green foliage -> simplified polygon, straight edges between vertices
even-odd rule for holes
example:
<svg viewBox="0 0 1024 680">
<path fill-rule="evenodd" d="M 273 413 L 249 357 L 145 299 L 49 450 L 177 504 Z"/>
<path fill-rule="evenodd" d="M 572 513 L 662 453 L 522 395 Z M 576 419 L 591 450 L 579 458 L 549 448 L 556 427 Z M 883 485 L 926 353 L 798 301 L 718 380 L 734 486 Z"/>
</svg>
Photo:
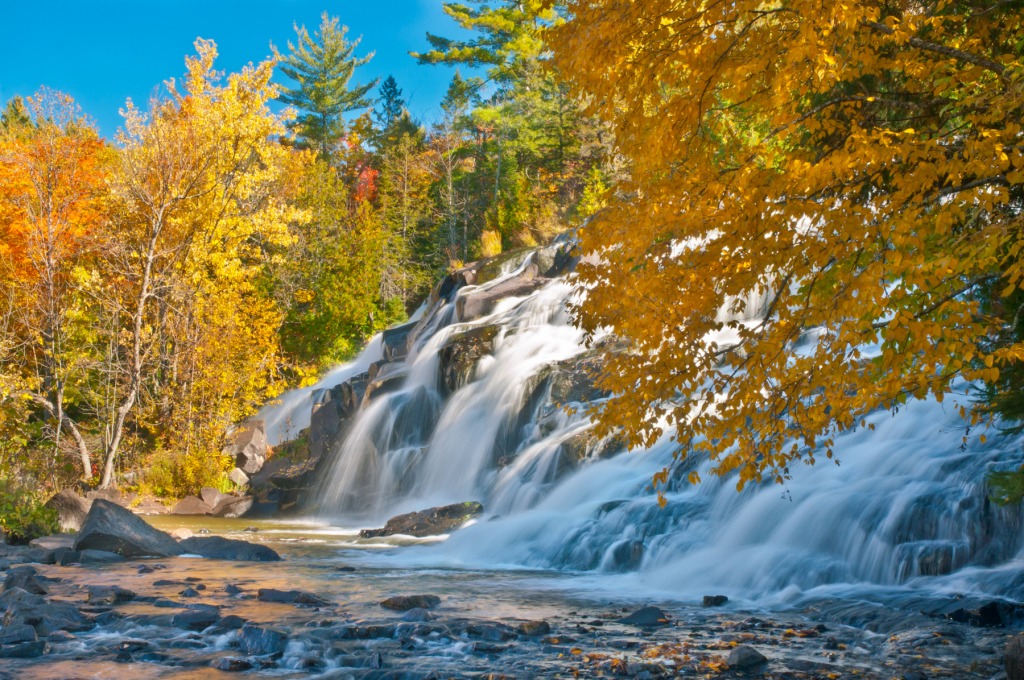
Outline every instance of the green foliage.
<svg viewBox="0 0 1024 680">
<path fill-rule="evenodd" d="M 987 479 L 990 487 L 990 497 L 998 504 L 1002 505 L 1019 504 L 1024 498 L 1024 468 L 1017 470 L 991 472 Z"/>
<path fill-rule="evenodd" d="M 43 506 L 44 501 L 36 494 L 24 489 L 0 491 L 0 527 L 7 536 L 7 541 L 12 544 L 25 544 L 36 538 L 56 533 L 60 530 L 57 511 Z"/>
<path fill-rule="evenodd" d="M 344 131 L 344 113 L 369 107 L 372 101 L 365 95 L 377 84 L 377 80 L 358 86 L 350 87 L 355 68 L 370 61 L 374 53 L 361 58 L 354 57 L 354 53 L 361 40 L 347 41 L 347 26 L 338 26 L 338 19 L 324 12 L 319 30 L 311 37 L 304 26 L 296 28 L 297 43 L 288 43 L 289 55 L 280 56 L 280 71 L 297 84 L 291 88 L 285 88 L 279 98 L 282 102 L 295 107 L 301 112 L 290 127 L 297 135 L 300 145 L 317 150 L 321 158 L 328 159 L 332 157 L 332 146 Z"/>
<path fill-rule="evenodd" d="M 140 495 L 151 495 L 163 498 L 181 498 L 188 495 L 197 495 L 202 487 L 207 486 L 215 488 L 223 492 L 233 490 L 234 486 L 227 478 L 227 474 L 234 464 L 230 457 L 222 454 L 218 451 L 196 451 L 184 453 L 161 449 L 151 453 L 141 471 L 141 475 L 137 490 Z"/>
</svg>

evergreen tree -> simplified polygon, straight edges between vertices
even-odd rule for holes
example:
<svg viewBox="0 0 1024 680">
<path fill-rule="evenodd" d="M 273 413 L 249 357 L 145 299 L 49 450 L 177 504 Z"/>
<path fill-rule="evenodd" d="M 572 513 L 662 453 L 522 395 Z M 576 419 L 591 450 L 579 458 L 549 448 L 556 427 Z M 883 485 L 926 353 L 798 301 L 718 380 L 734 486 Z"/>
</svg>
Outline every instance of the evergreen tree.
<svg viewBox="0 0 1024 680">
<path fill-rule="evenodd" d="M 401 116 L 405 107 L 405 102 L 402 97 L 402 90 L 397 86 L 397 82 L 394 77 L 389 75 L 379 90 L 380 96 L 377 109 L 374 114 L 375 120 L 380 130 L 387 131 Z"/>
<path fill-rule="evenodd" d="M 319 30 L 311 37 L 305 27 L 296 27 L 297 44 L 288 43 L 289 54 L 285 57 L 274 51 L 281 60 L 281 71 L 297 85 L 292 88 L 285 88 L 279 98 L 282 102 L 296 107 L 301 113 L 289 126 L 297 134 L 300 146 L 316 149 L 323 159 L 330 161 L 332 142 L 343 133 L 344 125 L 344 113 L 369 107 L 372 102 L 366 95 L 377 84 L 377 80 L 363 85 L 349 87 L 355 68 L 370 61 L 374 53 L 358 59 L 353 53 L 361 40 L 349 41 L 346 37 L 348 28 L 343 25 L 339 27 L 337 17 L 330 17 L 324 12 Z"/>
<path fill-rule="evenodd" d="M 10 99 L 0 115 L 0 129 L 6 132 L 13 132 L 31 125 L 32 121 L 22 96 L 17 95 Z"/>
</svg>

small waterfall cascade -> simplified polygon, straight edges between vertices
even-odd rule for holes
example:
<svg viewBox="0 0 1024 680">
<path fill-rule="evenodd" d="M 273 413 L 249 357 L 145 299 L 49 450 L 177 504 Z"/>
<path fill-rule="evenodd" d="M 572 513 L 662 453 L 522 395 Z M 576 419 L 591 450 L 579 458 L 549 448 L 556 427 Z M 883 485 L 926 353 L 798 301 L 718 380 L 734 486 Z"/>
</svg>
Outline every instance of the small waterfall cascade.
<svg viewBox="0 0 1024 680">
<path fill-rule="evenodd" d="M 437 285 L 418 320 L 379 335 L 355 362 L 338 367 L 312 388 L 288 394 L 262 415 L 275 433 L 318 430 L 317 406 L 334 402 L 340 422 L 330 433 L 316 489 L 306 501 L 310 513 L 332 522 L 356 526 L 378 525 L 393 515 L 450 503 L 480 501 L 487 516 L 408 558 L 432 564 L 491 568 L 509 566 L 613 575 L 624 588 L 698 596 L 712 591 L 762 600 L 802 593 L 847 594 L 863 589 L 981 594 L 1024 600 L 1024 516 L 1019 508 L 996 506 L 988 500 L 987 472 L 1024 464 L 1024 439 L 990 432 L 988 441 L 961 446 L 962 422 L 952 408 L 930 400 L 909 404 L 897 416 L 883 411 L 868 418 L 874 426 L 838 436 L 835 448 L 840 465 L 824 462 L 796 469 L 788 485 L 751 485 L 738 494 L 734 478 L 714 479 L 707 461 L 688 460 L 668 486 L 668 506 L 660 509 L 651 486 L 652 475 L 671 461 L 674 444 L 668 437 L 648 450 L 626 452 L 616 440 L 595 438 L 584 405 L 604 398 L 587 374 L 599 367 L 599 357 L 573 325 L 565 307 L 575 292 L 564 276 L 573 264 L 565 246 L 557 244 L 457 271 Z M 765 296 L 753 296 L 730 318 L 755 324 L 769 304 Z M 685 473 L 696 467 L 705 481 L 696 488 L 685 482 Z"/>
</svg>

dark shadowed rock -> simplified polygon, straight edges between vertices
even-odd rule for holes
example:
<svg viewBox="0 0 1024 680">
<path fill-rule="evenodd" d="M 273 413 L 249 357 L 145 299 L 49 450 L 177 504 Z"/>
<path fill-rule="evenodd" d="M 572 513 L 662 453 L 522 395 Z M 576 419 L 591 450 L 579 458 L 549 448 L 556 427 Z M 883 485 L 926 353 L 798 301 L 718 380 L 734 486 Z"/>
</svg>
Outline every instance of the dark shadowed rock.
<svg viewBox="0 0 1024 680">
<path fill-rule="evenodd" d="M 456 313 L 460 321 L 470 321 L 491 313 L 499 301 L 513 297 L 526 297 L 547 283 L 548 279 L 538 276 L 537 265 L 529 265 L 519 275 L 512 277 L 488 287 L 473 291 L 469 291 L 456 299 Z"/>
<path fill-rule="evenodd" d="M 208 515 L 212 513 L 213 508 L 201 499 L 194 496 L 185 496 L 171 509 L 170 514 L 179 515 Z"/>
<path fill-rule="evenodd" d="M 53 496 L 45 503 L 45 507 L 57 512 L 61 530 L 67 532 L 75 532 L 79 530 L 87 515 L 91 502 L 80 496 L 70 489 L 64 489 Z"/>
<path fill-rule="evenodd" d="M 718 607 L 723 605 L 728 602 L 729 598 L 723 595 L 705 595 L 703 598 L 703 607 Z"/>
<path fill-rule="evenodd" d="M 408 611 L 416 608 L 425 609 L 432 609 L 440 605 L 441 600 L 437 595 L 406 595 L 394 596 L 379 603 L 381 607 L 398 611 Z"/>
<path fill-rule="evenodd" d="M 1007 676 L 1007 680 L 1024 680 L 1024 632 L 1009 638 L 1005 648 L 1005 667 Z"/>
<path fill-rule="evenodd" d="M 651 627 L 667 625 L 668 621 L 667 614 L 659 608 L 654 606 L 646 606 L 634 612 L 628 616 L 618 620 L 618 622 L 626 624 L 644 627 Z"/>
<path fill-rule="evenodd" d="M 22 566 L 10 569 L 5 577 L 3 588 L 1 592 L 6 592 L 18 588 L 32 594 L 43 595 L 48 593 L 48 589 L 40 578 L 36 569 L 30 566 Z"/>
<path fill-rule="evenodd" d="M 317 459 L 311 458 L 305 461 L 284 466 L 277 472 L 270 476 L 268 481 L 277 488 L 289 490 L 311 487 L 314 481 L 312 477 L 317 464 Z"/>
<path fill-rule="evenodd" d="M 23 659 L 36 658 L 41 656 L 46 652 L 47 644 L 45 641 L 36 641 L 0 647 L 0 658 L 6 658 L 11 659 L 18 658 Z"/>
<path fill-rule="evenodd" d="M 259 589 L 257 595 L 258 600 L 266 602 L 289 603 L 293 604 L 311 606 L 326 606 L 331 604 L 330 602 L 313 593 L 297 590 Z"/>
<path fill-rule="evenodd" d="M 24 624 L 17 624 L 0 630 L 0 645 L 7 645 L 28 642 L 32 642 L 37 640 L 37 635 L 35 629 L 31 626 Z"/>
<path fill-rule="evenodd" d="M 213 516 L 227 518 L 238 518 L 244 516 L 253 507 L 254 501 L 253 496 L 243 496 L 239 497 L 231 496 L 225 496 L 213 509 L 211 513 Z"/>
<path fill-rule="evenodd" d="M 240 425 L 232 437 L 230 443 L 224 451 L 235 460 L 236 466 L 249 476 L 258 472 L 266 460 L 268 450 L 264 422 L 260 420 L 253 420 Z"/>
<path fill-rule="evenodd" d="M 178 543 L 189 553 L 202 555 L 204 557 L 215 559 L 243 561 L 280 561 L 280 557 L 276 552 L 267 546 L 215 536 L 204 536 L 184 539 Z"/>
<path fill-rule="evenodd" d="M 408 373 L 408 366 L 403 362 L 387 362 L 381 361 L 371 365 L 369 373 L 370 379 L 366 386 L 362 404 L 363 408 L 381 395 L 393 392 L 400 388 L 404 383 Z"/>
<path fill-rule="evenodd" d="M 135 592 L 116 586 L 89 586 L 88 589 L 87 601 L 92 603 L 111 604 L 119 604 L 131 601 L 135 596 Z"/>
<path fill-rule="evenodd" d="M 388 361 L 393 361 L 405 358 L 408 353 L 408 343 L 409 337 L 412 331 L 416 326 L 418 322 L 413 321 L 405 324 L 384 330 L 382 334 L 382 351 L 384 359 Z"/>
<path fill-rule="evenodd" d="M 756 667 L 769 661 L 764 655 L 751 647 L 746 645 L 741 645 L 734 648 L 730 653 L 727 659 L 727 662 L 730 669 L 746 670 Z"/>
<path fill-rule="evenodd" d="M 240 631 L 238 641 L 243 653 L 254 656 L 282 654 L 287 646 L 288 636 L 286 632 L 271 628 L 261 627 L 245 624 Z"/>
<path fill-rule="evenodd" d="M 153 527 L 129 511 L 113 503 L 98 498 L 93 504 L 74 544 L 74 550 L 100 550 L 115 553 L 124 557 L 163 556 L 175 556 L 184 553 L 183 549 L 167 534 Z"/>
<path fill-rule="evenodd" d="M 398 534 L 422 537 L 447 533 L 459 527 L 466 522 L 480 515 L 483 511 L 483 506 L 477 502 L 464 502 L 401 515 L 391 518 L 382 529 L 361 530 L 360 537 L 371 538 Z"/>
<path fill-rule="evenodd" d="M 254 667 L 252 662 L 242 658 L 232 657 L 222 657 L 215 660 L 210 665 L 217 670 L 228 672 L 241 672 L 250 670 Z"/>
<path fill-rule="evenodd" d="M 0 610 L 7 610 L 0 621 L 5 629 L 18 625 L 28 625 L 34 627 L 38 635 L 46 636 L 58 631 L 69 631 L 73 632 L 90 629 L 94 624 L 73 605 L 61 603 L 48 603 L 40 595 L 29 593 L 19 588 L 13 588 L 0 594 Z"/>
<path fill-rule="evenodd" d="M 500 330 L 499 325 L 485 325 L 463 332 L 451 335 L 445 342 L 439 353 L 439 362 L 440 384 L 443 392 L 449 395 L 473 381 L 476 376 L 476 368 L 482 358 L 493 354 L 495 340 Z"/>
<path fill-rule="evenodd" d="M 611 569 L 619 571 L 626 571 L 635 569 L 640 565 L 645 551 L 645 547 L 643 541 L 632 539 L 623 541 L 614 546 L 611 552 Z"/>
</svg>

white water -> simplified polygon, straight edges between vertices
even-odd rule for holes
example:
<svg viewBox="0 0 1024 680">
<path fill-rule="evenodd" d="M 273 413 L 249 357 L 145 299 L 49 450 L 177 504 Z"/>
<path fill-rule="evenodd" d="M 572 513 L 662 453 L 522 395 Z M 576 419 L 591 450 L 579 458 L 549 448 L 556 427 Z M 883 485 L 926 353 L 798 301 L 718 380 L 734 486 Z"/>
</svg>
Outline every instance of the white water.
<svg viewBox="0 0 1024 680">
<path fill-rule="evenodd" d="M 960 449 L 963 422 L 934 400 L 911 404 L 895 416 L 878 412 L 869 419 L 876 427 L 838 436 L 835 448 L 841 467 L 828 462 L 797 469 L 786 488 L 769 484 L 736 492 L 734 479 L 716 480 L 700 462 L 703 484 L 694 488 L 679 480 L 670 484 L 667 507 L 660 510 L 650 487 L 652 475 L 670 462 L 674 443 L 667 439 L 649 450 L 587 459 L 574 468 L 565 464 L 564 444 L 589 426 L 583 415 L 570 416 L 548 402 L 544 377 L 553 364 L 583 354 L 582 334 L 570 324 L 564 304 L 572 289 L 562 280 L 554 280 L 527 297 L 502 300 L 490 315 L 461 324 L 455 316 L 456 297 L 480 291 L 470 285 L 428 310 L 415 334 L 403 386 L 366 406 L 337 450 L 314 500 L 317 513 L 334 523 L 367 526 L 399 513 L 447 503 L 479 500 L 490 515 L 433 546 L 403 551 L 392 560 L 436 566 L 505 567 L 571 570 L 589 574 L 625 592 L 690 598 L 713 592 L 758 602 L 789 602 L 812 596 L 853 596 L 863 593 L 970 593 L 1024 600 L 1024 562 L 1021 512 L 993 507 L 986 499 L 985 476 L 990 469 L 1016 467 L 1024 458 L 1021 439 L 992 436 L 985 446 L 973 439 L 965 451 Z M 480 359 L 472 381 L 445 399 L 440 384 L 441 350 L 457 333 L 497 324 L 493 355 Z M 379 346 L 322 381 L 324 387 L 360 372 L 381 354 Z M 765 299 L 750 299 L 747 309 L 764 312 Z M 521 274 L 525 262 L 488 287 Z M 625 561 L 620 556 L 638 545 L 639 559 Z M 292 426 L 309 421 L 293 410 Z M 756 324 L 756 312 L 737 315 Z M 279 409 L 296 402 L 288 395 Z M 309 391 L 300 410 L 308 410 Z"/>
</svg>

